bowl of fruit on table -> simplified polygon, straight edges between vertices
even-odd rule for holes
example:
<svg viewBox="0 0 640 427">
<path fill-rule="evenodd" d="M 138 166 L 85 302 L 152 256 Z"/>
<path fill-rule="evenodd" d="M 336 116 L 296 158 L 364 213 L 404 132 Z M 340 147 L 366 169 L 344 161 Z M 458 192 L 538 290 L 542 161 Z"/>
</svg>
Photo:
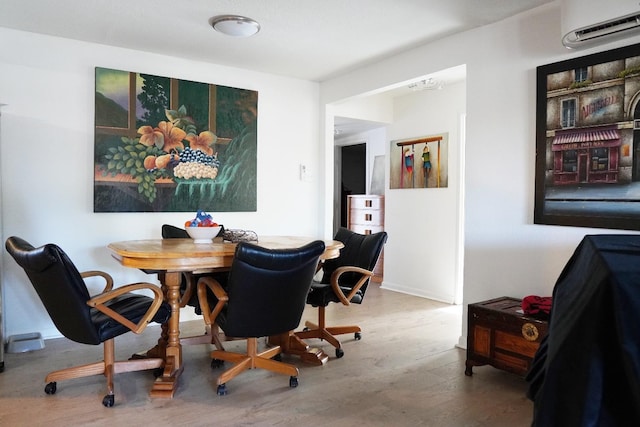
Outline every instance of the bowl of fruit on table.
<svg viewBox="0 0 640 427">
<path fill-rule="evenodd" d="M 199 210 L 194 219 L 185 222 L 185 229 L 194 242 L 195 243 L 211 243 L 213 238 L 217 236 L 222 228 L 222 226 L 217 223 L 212 219 L 211 215 Z"/>
</svg>

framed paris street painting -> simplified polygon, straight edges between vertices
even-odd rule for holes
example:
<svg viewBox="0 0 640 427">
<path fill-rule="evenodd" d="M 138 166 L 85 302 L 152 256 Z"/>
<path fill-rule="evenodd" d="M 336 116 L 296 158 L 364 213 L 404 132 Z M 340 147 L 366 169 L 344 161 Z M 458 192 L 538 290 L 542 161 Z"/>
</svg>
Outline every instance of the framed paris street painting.
<svg viewBox="0 0 640 427">
<path fill-rule="evenodd" d="M 634 230 L 640 230 L 640 44 L 629 46 L 537 67 L 536 172 L 534 222 L 540 224 Z"/>
<path fill-rule="evenodd" d="M 200 209 L 210 212 L 223 212 L 256 211 L 257 138 L 256 134 L 258 93 L 255 91 L 152 75 L 97 67 L 95 71 L 94 204 L 94 212 L 193 212 Z"/>
</svg>

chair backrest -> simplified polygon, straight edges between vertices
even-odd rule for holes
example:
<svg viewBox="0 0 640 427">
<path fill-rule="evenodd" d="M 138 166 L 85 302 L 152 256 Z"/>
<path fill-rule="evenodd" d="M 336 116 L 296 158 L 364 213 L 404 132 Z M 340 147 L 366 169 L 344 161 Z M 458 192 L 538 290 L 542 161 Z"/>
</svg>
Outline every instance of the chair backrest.
<svg viewBox="0 0 640 427">
<path fill-rule="evenodd" d="M 227 287 L 229 300 L 226 308 L 216 322 L 229 337 L 261 337 L 283 333 L 295 329 L 299 324 L 305 305 L 306 299 L 320 256 L 324 252 L 325 246 L 323 241 L 317 240 L 299 248 L 291 249 L 268 249 L 246 242 L 238 243 L 229 276 Z"/>
<path fill-rule="evenodd" d="M 323 274 L 321 282 L 326 284 L 330 283 L 331 276 L 337 268 L 345 266 L 353 266 L 362 268 L 372 271 L 379 257 L 387 238 L 387 233 L 384 231 L 372 234 L 360 234 L 342 227 L 337 232 L 334 239 L 342 242 L 345 247 L 341 249 L 339 258 L 330 259 L 325 261 L 323 267 Z M 362 275 L 355 273 L 347 272 L 340 277 L 340 286 L 348 288 L 353 287 Z M 363 296 L 366 291 L 369 280 L 359 289 Z"/>
<path fill-rule="evenodd" d="M 5 245 L 8 252 L 13 258 L 24 270 L 30 280 L 57 329 L 67 338 L 77 342 L 96 345 L 102 343 L 91 319 L 91 308 L 85 303 L 91 298 L 84 281 L 76 267 L 62 249 L 54 244 L 49 244 L 36 248 L 21 238 L 13 236 L 8 238 Z"/>
<path fill-rule="evenodd" d="M 190 238 L 189 234 L 187 233 L 186 229 L 177 227 L 169 224 L 163 224 L 162 229 L 162 238 L 166 239 L 169 238 Z M 221 228 L 217 236 L 223 235 L 225 231 L 224 227 L 221 223 Z"/>
<path fill-rule="evenodd" d="M 165 223 L 162 227 L 162 238 L 166 239 L 167 238 L 190 238 L 187 232 L 185 229 L 176 227 Z"/>
</svg>

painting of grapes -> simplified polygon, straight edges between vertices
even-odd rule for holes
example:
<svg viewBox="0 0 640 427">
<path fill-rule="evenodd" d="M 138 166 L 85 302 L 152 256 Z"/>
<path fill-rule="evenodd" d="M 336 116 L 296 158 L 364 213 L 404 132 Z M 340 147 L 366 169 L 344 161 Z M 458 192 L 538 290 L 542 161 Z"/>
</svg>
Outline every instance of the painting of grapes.
<svg viewBox="0 0 640 427">
<path fill-rule="evenodd" d="M 249 90 L 138 73 L 95 67 L 94 205 L 94 212 L 192 212 L 200 209 L 211 212 L 245 212 L 256 211 L 257 125 L 257 92 Z"/>
</svg>

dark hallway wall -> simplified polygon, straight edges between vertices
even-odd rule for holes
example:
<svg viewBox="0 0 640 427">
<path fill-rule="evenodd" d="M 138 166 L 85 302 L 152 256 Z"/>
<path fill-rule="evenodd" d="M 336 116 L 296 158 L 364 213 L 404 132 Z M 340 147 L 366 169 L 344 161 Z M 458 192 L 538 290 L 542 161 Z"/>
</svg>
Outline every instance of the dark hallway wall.
<svg viewBox="0 0 640 427">
<path fill-rule="evenodd" d="M 341 169 L 342 173 L 341 182 L 342 187 L 341 204 L 341 225 L 346 227 L 347 219 L 347 195 L 354 194 L 366 194 L 366 144 L 361 144 L 351 145 L 342 147 L 342 164 Z"/>
</svg>

